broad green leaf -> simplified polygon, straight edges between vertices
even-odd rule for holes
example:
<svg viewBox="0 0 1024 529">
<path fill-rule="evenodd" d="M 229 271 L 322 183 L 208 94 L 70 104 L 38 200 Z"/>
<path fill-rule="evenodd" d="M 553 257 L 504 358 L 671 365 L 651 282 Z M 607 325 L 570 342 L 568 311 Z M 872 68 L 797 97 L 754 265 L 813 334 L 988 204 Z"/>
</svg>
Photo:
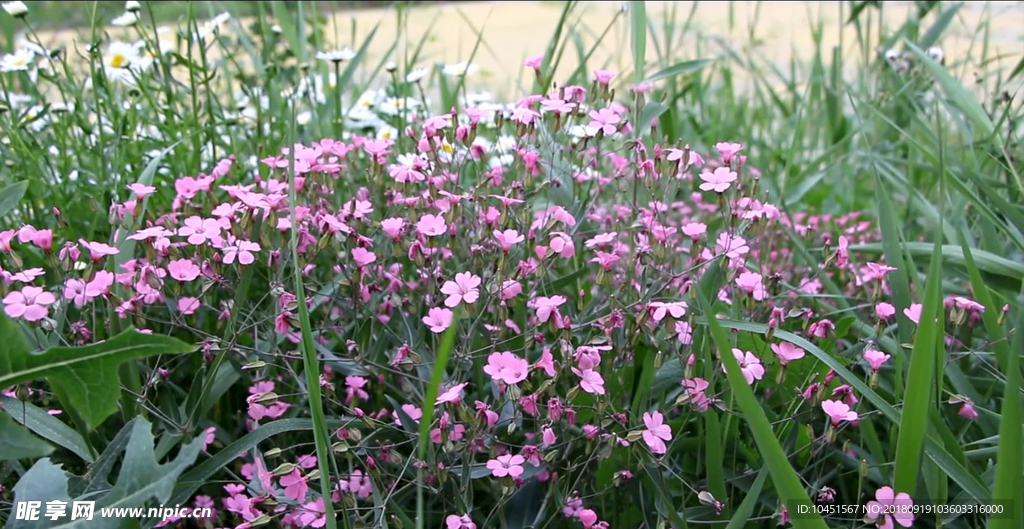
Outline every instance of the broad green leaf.
<svg viewBox="0 0 1024 529">
<path fill-rule="evenodd" d="M 738 362 L 732 353 L 727 336 L 722 326 L 712 312 L 710 304 L 705 297 L 698 292 L 698 299 L 703 311 L 720 360 L 725 366 L 733 397 L 739 405 L 754 437 L 755 442 L 771 475 L 774 486 L 780 497 L 807 504 L 811 501 L 798 475 L 790 463 L 775 434 L 765 413 L 750 387 L 745 380 Z M 821 517 L 791 519 L 794 528 L 828 528 Z"/>
<path fill-rule="evenodd" d="M 64 404 L 74 407 L 86 421 L 90 429 L 94 428 L 116 411 L 120 385 L 118 375 L 118 368 L 123 362 L 157 354 L 177 354 L 191 351 L 193 347 L 173 337 L 140 333 L 134 330 L 129 330 L 104 342 L 80 347 L 53 347 L 40 354 L 33 354 L 23 346 L 7 344 L 7 354 L 0 355 L 0 387 L 9 387 L 19 383 L 33 380 L 46 379 L 70 400 Z M 0 317 L 0 328 L 5 336 L 24 336 L 14 322 L 4 317 Z"/>
<path fill-rule="evenodd" d="M 26 192 L 28 187 L 28 180 L 23 180 L 7 186 L 0 189 L 0 217 L 2 217 L 15 208 Z"/>
<path fill-rule="evenodd" d="M 94 458 L 89 448 L 80 434 L 59 419 L 33 404 L 6 397 L 0 397 L 0 405 L 16 422 L 20 423 L 37 435 L 76 454 L 90 464 Z"/>
<path fill-rule="evenodd" d="M 24 459 L 35 459 L 47 456 L 54 451 L 54 447 L 36 437 L 26 428 L 18 424 L 6 413 L 0 412 L 0 461 L 6 461 Z"/>
<path fill-rule="evenodd" d="M 903 411 L 898 432 L 894 476 L 894 489 L 898 492 L 905 492 L 914 496 L 920 467 L 923 442 L 928 433 L 928 409 L 932 398 L 936 372 L 936 355 L 944 352 L 944 343 L 940 318 L 944 317 L 942 309 L 942 286 L 940 245 L 938 241 L 934 245 L 932 261 L 927 281 L 923 306 L 913 346 L 903 402 Z"/>
<path fill-rule="evenodd" d="M 642 83 L 652 83 L 662 79 L 671 78 L 698 71 L 713 60 L 708 59 L 697 59 L 678 63 L 661 70 L 647 78 L 643 79 Z"/>
<path fill-rule="evenodd" d="M 44 503 L 53 500 L 60 500 L 69 502 L 69 515 L 53 521 L 43 517 L 38 520 L 14 520 L 6 526 L 11 529 L 57 528 L 64 529 L 119 529 L 125 520 L 117 518 L 105 518 L 98 516 L 100 508 L 124 508 L 143 507 L 151 498 L 166 506 L 176 481 L 188 466 L 193 464 L 201 449 L 204 440 L 200 437 L 181 447 L 174 460 L 160 466 L 154 454 L 154 439 L 149 421 L 138 417 L 124 427 L 131 431 L 116 483 L 100 497 L 96 492 L 70 500 L 68 475 L 46 458 L 39 460 L 14 486 L 15 501 L 40 501 Z M 83 518 L 71 520 L 70 503 L 76 500 L 95 501 L 95 514 L 91 520 Z"/>
</svg>

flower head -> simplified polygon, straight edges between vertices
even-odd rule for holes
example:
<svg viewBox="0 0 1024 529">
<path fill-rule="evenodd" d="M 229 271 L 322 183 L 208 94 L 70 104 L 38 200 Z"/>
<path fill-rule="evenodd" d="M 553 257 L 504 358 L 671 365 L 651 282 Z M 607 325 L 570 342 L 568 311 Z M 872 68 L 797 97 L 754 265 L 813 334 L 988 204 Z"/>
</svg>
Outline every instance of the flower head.
<svg viewBox="0 0 1024 529">
<path fill-rule="evenodd" d="M 665 442 L 672 440 L 672 434 L 670 426 L 664 423 L 663 416 L 660 412 L 643 413 L 643 421 L 646 427 L 642 432 L 642 438 L 654 454 L 662 454 L 666 453 L 667 449 Z"/>
<path fill-rule="evenodd" d="M 782 342 L 777 344 L 771 344 L 771 349 L 778 357 L 782 365 L 788 365 L 789 362 L 805 357 L 805 351 L 801 348 L 789 342 Z"/>
<path fill-rule="evenodd" d="M 858 416 L 857 412 L 851 410 L 847 404 L 841 401 L 831 400 L 824 400 L 821 405 L 824 412 L 829 416 L 831 427 L 837 427 L 841 421 L 853 422 L 857 420 Z"/>
<path fill-rule="evenodd" d="M 463 302 L 470 304 L 475 303 L 479 296 L 479 292 L 478 288 L 482 281 L 480 277 L 470 272 L 457 273 L 454 281 L 446 281 L 440 291 L 448 296 L 445 301 L 446 307 L 454 307 Z"/>
<path fill-rule="evenodd" d="M 894 523 L 906 528 L 912 527 L 914 519 L 913 511 L 910 507 L 914 504 L 912 498 L 906 493 L 897 493 L 890 487 L 886 486 L 876 490 L 875 500 L 868 502 L 866 506 L 867 514 L 865 520 L 875 522 L 880 529 L 891 529 L 895 527 Z"/>
<path fill-rule="evenodd" d="M 38 321 L 47 316 L 48 312 L 46 306 L 55 302 L 56 298 L 52 293 L 46 292 L 41 287 L 27 286 L 20 291 L 14 291 L 7 294 L 3 299 L 4 313 L 11 318 L 22 318 L 30 322 Z"/>
<path fill-rule="evenodd" d="M 526 379 L 529 369 L 529 364 L 527 360 L 521 358 L 510 352 L 509 351 L 492 353 L 488 358 L 488 365 L 484 366 L 484 372 L 488 374 L 496 382 L 502 382 L 512 385 L 517 384 Z"/>
<path fill-rule="evenodd" d="M 422 318 L 422 322 L 430 327 L 430 330 L 435 333 L 440 333 L 445 331 L 452 324 L 454 313 L 448 309 L 437 307 L 429 309 L 428 314 Z"/>
</svg>

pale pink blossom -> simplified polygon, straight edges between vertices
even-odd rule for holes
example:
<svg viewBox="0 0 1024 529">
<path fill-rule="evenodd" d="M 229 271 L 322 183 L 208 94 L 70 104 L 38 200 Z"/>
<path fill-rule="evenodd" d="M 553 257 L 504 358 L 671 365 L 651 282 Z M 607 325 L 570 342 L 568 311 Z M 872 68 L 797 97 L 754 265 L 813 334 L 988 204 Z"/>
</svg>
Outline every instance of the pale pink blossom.
<svg viewBox="0 0 1024 529">
<path fill-rule="evenodd" d="M 896 494 L 891 487 L 886 486 L 876 490 L 875 500 L 869 501 L 866 506 L 866 520 L 875 522 L 879 529 L 893 529 L 896 524 L 905 528 L 911 527 L 914 521 L 913 508 L 914 503 L 909 494 L 903 492 Z"/>
<path fill-rule="evenodd" d="M 21 290 L 8 293 L 3 299 L 4 313 L 11 318 L 22 318 L 29 322 L 40 321 L 49 314 L 46 306 L 55 302 L 56 298 L 52 293 L 46 292 L 41 287 L 27 286 Z"/>
<path fill-rule="evenodd" d="M 526 379 L 529 371 L 529 363 L 524 359 L 517 356 L 513 353 L 507 351 L 503 352 L 496 352 L 489 355 L 488 360 L 488 364 L 482 369 L 496 382 L 502 382 L 512 385 L 517 384 Z"/>
<path fill-rule="evenodd" d="M 574 367 L 570 370 L 580 378 L 580 388 L 588 393 L 605 395 L 604 380 L 600 374 L 592 369 L 585 369 L 581 370 Z"/>
<path fill-rule="evenodd" d="M 919 324 L 923 306 L 917 303 L 913 303 L 909 308 L 903 310 L 903 314 L 915 324 Z"/>
<path fill-rule="evenodd" d="M 439 333 L 443 332 L 452 324 L 454 313 L 448 309 L 437 307 L 429 309 L 428 314 L 422 318 L 422 322 L 430 327 L 430 330 L 435 333 Z"/>
<path fill-rule="evenodd" d="M 169 275 L 175 280 L 183 282 L 189 282 L 194 280 L 199 276 L 201 271 L 199 266 L 189 259 L 178 259 L 168 263 L 167 268 Z"/>
<path fill-rule="evenodd" d="M 703 180 L 699 187 L 702 191 L 713 191 L 721 193 L 727 190 L 737 178 L 737 174 L 726 167 L 718 167 L 712 172 L 704 172 L 700 174 L 700 179 Z"/>
<path fill-rule="evenodd" d="M 754 380 L 761 380 L 765 373 L 765 370 L 759 359 L 752 353 L 748 351 L 743 351 L 737 348 L 733 348 L 732 353 L 739 365 L 745 379 L 748 384 L 753 384 Z M 725 371 L 725 367 L 723 364 L 723 371 Z"/>
<path fill-rule="evenodd" d="M 352 248 L 350 253 L 353 260 L 356 264 L 358 268 L 363 268 L 376 261 L 376 255 L 372 252 L 362 247 Z"/>
<path fill-rule="evenodd" d="M 221 249 L 224 254 L 223 259 L 223 263 L 229 265 L 237 260 L 239 264 L 246 265 L 252 264 L 255 260 L 253 252 L 258 252 L 261 248 L 259 244 L 251 241 L 241 239 L 237 239 L 233 236 L 229 236 L 225 244 Z"/>
<path fill-rule="evenodd" d="M 891 356 L 880 351 L 872 349 L 867 349 L 863 352 L 863 356 L 873 371 L 876 373 Z"/>
<path fill-rule="evenodd" d="M 478 288 L 481 283 L 481 278 L 470 272 L 463 272 L 455 275 L 455 281 L 446 281 L 441 288 L 441 292 L 448 296 L 445 301 L 445 305 L 452 308 L 457 306 L 461 303 L 474 304 L 479 296 L 479 292 Z"/>
<path fill-rule="evenodd" d="M 642 437 L 653 454 L 665 454 L 667 450 L 666 441 L 670 441 L 672 437 L 671 427 L 664 423 L 663 415 L 656 410 L 654 413 L 643 413 L 643 421 L 646 427 L 642 432 Z"/>
<path fill-rule="evenodd" d="M 524 236 L 518 233 L 518 231 L 511 229 L 501 231 L 495 230 L 493 234 L 501 246 L 503 252 L 508 252 L 512 245 L 519 243 L 525 240 Z"/>
<path fill-rule="evenodd" d="M 806 352 L 801 348 L 789 342 L 783 342 L 779 343 L 774 343 L 770 346 L 772 350 L 778 357 L 781 365 L 785 366 L 791 362 L 803 358 Z"/>
<path fill-rule="evenodd" d="M 440 215 L 424 214 L 417 223 L 417 231 L 421 234 L 427 237 L 432 237 L 444 234 L 447 230 L 447 226 L 444 218 Z"/>
<path fill-rule="evenodd" d="M 831 400 L 824 400 L 821 405 L 824 412 L 829 416 L 831 427 L 837 427 L 841 421 L 853 422 L 857 420 L 858 416 L 857 412 L 851 410 L 847 404 L 841 401 Z"/>
<path fill-rule="evenodd" d="M 487 462 L 486 467 L 492 471 L 492 476 L 500 478 L 508 476 L 515 478 L 523 474 L 524 470 L 523 464 L 525 463 L 525 458 L 520 455 L 505 454 Z"/>
</svg>

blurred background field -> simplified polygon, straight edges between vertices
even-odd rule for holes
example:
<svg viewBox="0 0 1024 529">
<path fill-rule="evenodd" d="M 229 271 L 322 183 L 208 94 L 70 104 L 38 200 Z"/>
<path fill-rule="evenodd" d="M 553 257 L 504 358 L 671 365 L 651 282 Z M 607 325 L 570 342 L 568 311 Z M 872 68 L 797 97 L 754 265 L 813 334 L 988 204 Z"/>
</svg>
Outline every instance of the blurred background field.
<svg viewBox="0 0 1024 529">
<path fill-rule="evenodd" d="M 775 68 L 807 81 L 816 55 L 841 45 L 844 59 L 844 77 L 854 80 L 865 62 L 879 57 L 874 47 L 880 42 L 894 39 L 921 12 L 923 2 L 885 2 L 885 10 L 853 12 L 858 2 L 685 2 L 659 1 L 645 3 L 650 25 L 648 35 L 649 62 L 661 63 L 726 55 L 743 56 L 750 68 L 733 71 L 744 81 Z M 367 53 L 367 64 L 374 64 L 385 56 L 391 43 L 406 41 L 414 47 L 423 39 L 422 58 L 428 62 L 455 63 L 469 58 L 481 69 L 467 83 L 493 92 L 498 99 L 522 95 L 533 77 L 521 64 L 526 57 L 541 53 L 562 17 L 564 2 L 543 1 L 511 2 L 404 2 L 409 14 L 400 21 L 393 2 L 308 2 L 304 9 L 316 12 L 324 25 L 324 48 L 359 45 L 379 25 Z M 965 2 L 942 33 L 941 46 L 960 74 L 1016 61 L 1024 47 L 1024 2 Z M 631 71 L 628 2 L 579 1 L 570 16 L 568 50 L 554 77 L 564 78 L 583 61 L 592 67 Z M 105 26 L 121 12 L 124 2 L 45 2 L 33 3 L 33 19 L 45 44 L 71 46 L 81 41 L 93 17 Z M 154 2 L 150 7 L 157 25 L 176 26 L 191 14 L 201 18 L 229 11 L 240 25 L 250 24 L 261 9 L 272 12 L 265 2 Z M 133 29 L 107 27 L 111 37 L 132 40 L 138 36 Z M 931 22 L 943 11 L 930 8 L 922 22 Z M 293 14 L 297 4 L 282 1 L 280 9 Z M 858 27 L 867 32 L 861 36 L 868 46 L 858 41 Z M 849 22 L 860 15 L 863 20 L 860 25 Z M 481 45 L 473 53 L 479 35 Z"/>
</svg>

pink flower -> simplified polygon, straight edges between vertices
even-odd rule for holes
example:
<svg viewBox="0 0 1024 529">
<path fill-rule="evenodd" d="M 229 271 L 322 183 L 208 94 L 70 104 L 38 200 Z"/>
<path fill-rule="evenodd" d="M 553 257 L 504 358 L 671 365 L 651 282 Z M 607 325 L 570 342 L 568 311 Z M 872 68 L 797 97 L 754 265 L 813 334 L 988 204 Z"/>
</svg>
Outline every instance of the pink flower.
<svg viewBox="0 0 1024 529">
<path fill-rule="evenodd" d="M 516 280 L 509 279 L 503 281 L 500 289 L 499 296 L 501 300 L 507 300 L 518 296 L 522 291 L 522 285 Z"/>
<path fill-rule="evenodd" d="M 473 522 L 468 514 L 461 515 L 461 516 L 452 514 L 446 517 L 445 523 L 448 529 L 477 529 L 477 525 Z"/>
<path fill-rule="evenodd" d="M 430 327 L 430 330 L 435 333 L 440 333 L 444 331 L 452 324 L 454 313 L 449 309 L 434 307 L 429 310 L 427 316 L 422 317 L 422 322 Z"/>
<path fill-rule="evenodd" d="M 648 309 L 652 311 L 651 317 L 655 322 L 659 322 L 669 315 L 673 318 L 677 320 L 685 316 L 688 305 L 685 301 L 667 302 L 654 301 L 648 304 Z"/>
<path fill-rule="evenodd" d="M 732 353 L 736 360 L 739 364 L 744 377 L 748 385 L 753 384 L 754 380 L 761 380 L 765 371 L 759 359 L 753 353 L 743 351 L 737 348 L 733 348 Z M 725 367 L 723 364 L 723 371 L 725 371 Z"/>
<path fill-rule="evenodd" d="M 761 274 L 750 272 L 742 272 L 735 280 L 736 284 L 743 290 L 752 295 L 753 299 L 759 301 L 764 299 L 768 294 L 763 284 L 763 280 Z"/>
<path fill-rule="evenodd" d="M 575 246 L 570 236 L 563 232 L 553 232 L 551 240 L 549 242 L 549 248 L 555 253 L 564 258 L 572 258 L 575 254 Z"/>
<path fill-rule="evenodd" d="M 488 365 L 484 366 L 483 371 L 490 375 L 495 382 L 503 382 L 507 384 L 513 385 L 525 380 L 528 374 L 529 364 L 526 360 L 521 358 L 510 352 L 509 351 L 492 353 L 488 358 Z"/>
<path fill-rule="evenodd" d="M 868 502 L 866 506 L 867 511 L 866 520 L 874 521 L 880 529 L 891 529 L 895 527 L 894 523 L 906 528 L 912 527 L 914 518 L 912 506 L 914 505 L 912 498 L 906 493 L 895 494 L 891 487 L 886 486 L 876 490 L 875 500 Z"/>
<path fill-rule="evenodd" d="M 224 252 L 223 263 L 230 265 L 237 259 L 239 264 L 246 265 L 252 264 L 255 259 L 252 253 L 261 250 L 261 246 L 257 243 L 241 239 L 237 239 L 233 236 L 229 236 L 227 242 L 221 249 Z"/>
<path fill-rule="evenodd" d="M 642 434 L 643 439 L 650 449 L 652 453 L 659 454 L 665 454 L 667 450 L 665 442 L 672 440 L 672 434 L 670 426 L 664 423 L 663 416 L 660 412 L 643 413 L 643 421 L 646 427 Z"/>
<path fill-rule="evenodd" d="M 353 471 L 349 478 L 346 489 L 347 490 L 358 497 L 364 499 L 369 497 L 372 493 L 372 483 L 369 476 L 364 474 L 361 470 L 358 469 Z M 346 485 L 340 482 L 339 487 Z"/>
<path fill-rule="evenodd" d="M 859 418 L 857 412 L 851 410 L 847 404 L 841 401 L 831 400 L 824 400 L 821 405 L 822 409 L 830 418 L 830 423 L 832 427 L 837 427 L 841 421 L 855 421 Z"/>
<path fill-rule="evenodd" d="M 440 215 L 425 214 L 417 223 L 417 231 L 421 234 L 427 237 L 432 237 L 444 234 L 447 230 L 447 226 L 444 218 Z"/>
<path fill-rule="evenodd" d="M 702 235 L 706 233 L 707 229 L 706 224 L 697 222 L 689 222 L 682 226 L 682 233 L 692 239 L 696 240 Z"/>
<path fill-rule="evenodd" d="M 222 224 L 215 219 L 203 219 L 198 216 L 192 216 L 185 219 L 182 227 L 177 230 L 177 235 L 187 237 L 187 243 L 194 245 L 200 245 L 205 244 L 208 240 L 216 244 L 221 240 L 221 233 L 224 228 Z"/>
<path fill-rule="evenodd" d="M 565 303 L 567 299 L 563 296 L 558 295 L 550 297 L 538 297 L 528 302 L 528 306 L 537 310 L 537 316 L 541 323 L 546 323 L 553 313 L 558 317 L 558 307 Z"/>
<path fill-rule="evenodd" d="M 737 174 L 726 167 L 717 167 L 713 173 L 706 171 L 700 174 L 700 179 L 704 181 L 699 187 L 702 191 L 708 191 L 712 190 L 718 193 L 726 191 L 737 178 Z"/>
<path fill-rule="evenodd" d="M 468 304 L 475 303 L 479 296 L 478 288 L 481 283 L 481 278 L 470 272 L 457 273 L 454 281 L 449 281 L 445 282 L 440 291 L 448 296 L 445 301 L 446 307 L 455 307 L 464 302 Z"/>
<path fill-rule="evenodd" d="M 965 397 L 960 397 L 957 399 L 951 399 L 949 403 L 962 403 L 961 407 L 958 411 L 958 415 L 967 419 L 972 420 L 976 419 L 979 415 L 973 405 L 973 401 L 969 398 Z"/>
<path fill-rule="evenodd" d="M 142 199 L 150 195 L 155 193 L 157 189 L 154 187 L 139 183 L 133 183 L 125 187 L 136 195 L 138 199 Z"/>
<path fill-rule="evenodd" d="M 869 365 L 874 372 L 877 372 L 890 357 L 890 356 L 880 351 L 872 349 L 866 349 L 863 354 L 864 359 L 868 362 Z"/>
<path fill-rule="evenodd" d="M 692 344 L 692 329 L 689 323 L 685 321 L 676 321 L 674 330 L 680 343 L 684 345 L 688 345 Z"/>
<path fill-rule="evenodd" d="M 882 302 L 875 305 L 875 311 L 877 316 L 879 320 L 885 320 L 889 318 L 895 314 L 895 310 L 894 306 L 888 303 Z"/>
<path fill-rule="evenodd" d="M 557 441 L 557 437 L 553 430 L 549 426 L 545 425 L 542 429 L 542 442 L 544 447 L 549 447 L 554 445 Z"/>
<path fill-rule="evenodd" d="M 500 244 L 503 252 L 507 253 L 511 247 L 511 246 L 525 240 L 524 236 L 520 234 L 515 230 L 510 229 L 502 231 L 495 230 L 493 234 Z"/>
<path fill-rule="evenodd" d="M 3 300 L 4 306 L 4 313 L 11 318 L 22 318 L 30 322 L 38 321 L 49 315 L 46 306 L 55 302 L 56 298 L 52 293 L 46 292 L 41 287 L 27 286 L 20 291 L 14 291 L 7 294 Z"/>
<path fill-rule="evenodd" d="M 523 63 L 523 65 L 536 71 L 539 71 L 542 65 L 545 55 L 540 53 L 539 55 L 531 56 L 526 59 Z"/>
<path fill-rule="evenodd" d="M 178 300 L 177 304 L 179 311 L 186 315 L 190 315 L 194 313 L 200 306 L 200 302 L 197 298 L 191 297 L 183 297 Z"/>
<path fill-rule="evenodd" d="M 574 367 L 571 368 L 572 372 L 581 378 L 579 385 L 586 393 L 605 395 L 604 381 L 600 374 L 592 369 L 585 369 L 581 370 Z"/>
<path fill-rule="evenodd" d="M 306 477 L 302 476 L 299 469 L 295 468 L 292 472 L 281 477 L 279 480 L 280 485 L 285 488 L 284 492 L 286 497 L 299 502 L 304 502 L 308 492 L 308 487 Z"/>
<path fill-rule="evenodd" d="M 381 223 L 381 230 L 394 241 L 398 240 L 405 225 L 406 221 L 402 218 L 398 217 L 384 219 Z"/>
<path fill-rule="evenodd" d="M 358 247 L 351 250 L 351 255 L 358 268 L 363 268 L 367 265 L 374 262 L 376 259 L 376 255 L 372 252 L 361 247 Z"/>
<path fill-rule="evenodd" d="M 542 352 L 541 358 L 537 362 L 534 367 L 541 369 L 550 377 L 554 377 L 556 373 L 553 356 L 549 347 L 545 347 Z"/>
<path fill-rule="evenodd" d="M 438 405 L 446 403 L 456 403 L 460 402 L 464 388 L 468 385 L 468 381 L 463 383 L 457 384 L 449 388 L 440 394 L 435 400 L 435 405 Z"/>
<path fill-rule="evenodd" d="M 714 145 L 715 149 L 722 155 L 723 161 L 727 165 L 732 159 L 743 147 L 743 145 L 738 143 L 724 142 L 719 142 Z"/>
<path fill-rule="evenodd" d="M 102 243 L 89 241 L 85 241 L 83 238 L 78 241 L 90 251 L 90 259 L 95 262 L 100 260 L 105 256 L 118 254 L 119 250 L 112 246 Z"/>
<path fill-rule="evenodd" d="M 601 86 L 607 86 L 614 77 L 618 75 L 618 72 L 610 70 L 604 69 L 598 69 L 593 72 L 594 74 L 594 80 L 598 82 Z"/>
<path fill-rule="evenodd" d="M 584 529 L 590 529 L 594 527 L 597 522 L 598 518 L 596 512 L 591 509 L 581 509 L 576 515 L 582 525 L 583 525 Z"/>
<path fill-rule="evenodd" d="M 48 253 L 52 250 L 53 235 L 52 230 L 45 229 L 43 230 L 38 230 L 34 235 L 32 240 L 33 244 Z"/>
<path fill-rule="evenodd" d="M 771 349 L 778 357 L 783 366 L 788 365 L 789 362 L 803 358 L 805 355 L 805 351 L 801 348 L 789 342 L 783 342 L 776 344 L 771 344 Z"/>
<path fill-rule="evenodd" d="M 739 260 L 750 251 L 747 241 L 743 238 L 738 236 L 731 236 L 726 233 L 721 233 L 716 240 L 715 249 L 717 253 L 722 254 L 724 253 L 729 260 Z"/>
<path fill-rule="evenodd" d="M 500 478 L 506 476 L 510 476 L 514 478 L 518 477 L 523 474 L 524 470 L 523 463 L 525 463 L 525 458 L 520 455 L 505 454 L 487 462 L 486 467 L 492 471 L 492 476 Z"/>
<path fill-rule="evenodd" d="M 615 133 L 617 129 L 616 125 L 621 121 L 621 117 L 612 109 L 608 107 L 589 111 L 589 115 L 592 119 L 589 126 L 603 131 L 607 135 Z"/>
<path fill-rule="evenodd" d="M 168 263 L 167 268 L 169 275 L 174 279 L 183 282 L 189 282 L 195 280 L 200 274 L 200 268 L 191 259 L 178 259 Z"/>
<path fill-rule="evenodd" d="M 922 305 L 915 303 L 908 308 L 903 310 L 903 313 L 905 316 L 916 324 L 918 324 L 921 316 L 922 310 Z"/>
</svg>

